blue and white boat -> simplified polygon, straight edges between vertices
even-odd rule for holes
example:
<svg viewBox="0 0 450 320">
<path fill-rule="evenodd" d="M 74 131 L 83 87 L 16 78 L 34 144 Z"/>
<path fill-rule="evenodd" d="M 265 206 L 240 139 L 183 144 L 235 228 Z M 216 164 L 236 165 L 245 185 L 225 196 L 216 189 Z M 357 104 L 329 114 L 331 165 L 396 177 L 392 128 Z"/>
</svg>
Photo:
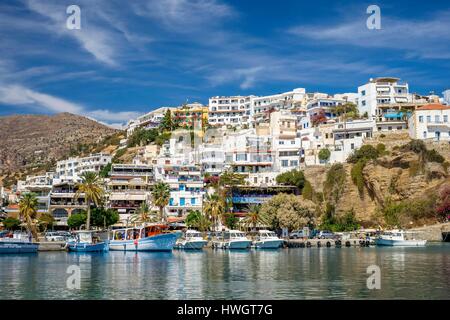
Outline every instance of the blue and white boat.
<svg viewBox="0 0 450 320">
<path fill-rule="evenodd" d="M 143 226 L 127 228 L 113 230 L 111 239 L 109 243 L 109 249 L 119 251 L 171 251 L 174 247 L 178 238 L 180 238 L 182 234 L 181 232 L 168 232 L 168 226 L 164 224 L 152 224 Z"/>
<path fill-rule="evenodd" d="M 195 230 L 186 230 L 186 231 L 183 238 L 180 238 L 177 242 L 175 246 L 176 249 L 195 250 L 200 250 L 204 248 L 207 244 L 209 242 L 203 238 L 201 233 L 199 231 Z"/>
<path fill-rule="evenodd" d="M 392 231 L 383 233 L 379 237 L 375 239 L 376 246 L 391 246 L 414 247 L 421 247 L 426 245 L 427 240 L 420 240 L 413 238 L 407 238 L 407 232 L 402 230 L 394 230 Z"/>
<path fill-rule="evenodd" d="M 76 233 L 75 240 L 70 241 L 66 243 L 66 246 L 69 251 L 76 252 L 108 252 L 108 241 L 103 241 L 96 235 L 94 231 L 80 231 Z"/>
<path fill-rule="evenodd" d="M 276 249 L 280 248 L 283 244 L 283 240 L 279 238 L 278 237 L 275 232 L 267 230 L 259 230 L 256 238 L 253 243 L 254 247 L 258 249 Z"/>
<path fill-rule="evenodd" d="M 15 254 L 20 253 L 37 253 L 39 247 L 39 243 L 34 243 L 26 240 L 15 238 L 0 238 L 0 254 L 11 253 Z"/>
<path fill-rule="evenodd" d="M 252 241 L 247 238 L 244 232 L 236 230 L 229 230 L 223 232 L 217 239 L 213 240 L 212 244 L 213 248 L 228 249 L 248 249 L 251 247 Z"/>
</svg>

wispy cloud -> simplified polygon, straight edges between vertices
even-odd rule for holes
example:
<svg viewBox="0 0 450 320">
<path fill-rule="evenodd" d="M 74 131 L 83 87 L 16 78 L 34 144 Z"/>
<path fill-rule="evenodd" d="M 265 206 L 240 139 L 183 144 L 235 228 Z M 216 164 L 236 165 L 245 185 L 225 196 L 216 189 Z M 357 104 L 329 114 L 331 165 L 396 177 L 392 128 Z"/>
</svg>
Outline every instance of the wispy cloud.
<svg viewBox="0 0 450 320">
<path fill-rule="evenodd" d="M 293 34 L 299 37 L 312 39 L 319 42 L 319 44 L 341 44 L 369 48 L 384 48 L 400 50 L 407 52 L 407 57 L 411 58 L 436 59 L 450 59 L 449 47 L 450 39 L 450 11 L 446 11 L 440 11 L 429 17 L 415 20 L 381 15 L 382 29 L 378 30 L 369 30 L 366 26 L 366 16 L 360 14 L 358 19 L 352 18 L 347 21 L 337 25 L 317 26 L 297 26 L 290 29 L 289 33 Z"/>
</svg>

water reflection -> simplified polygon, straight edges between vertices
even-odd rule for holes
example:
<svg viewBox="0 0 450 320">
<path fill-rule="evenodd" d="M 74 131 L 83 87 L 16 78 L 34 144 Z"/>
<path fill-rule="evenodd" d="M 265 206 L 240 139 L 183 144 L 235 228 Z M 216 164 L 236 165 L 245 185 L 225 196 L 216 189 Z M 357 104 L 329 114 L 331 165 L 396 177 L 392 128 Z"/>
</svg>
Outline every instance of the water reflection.
<svg viewBox="0 0 450 320">
<path fill-rule="evenodd" d="M 200 251 L 176 251 L 172 253 L 151 253 L 113 252 L 98 254 L 70 254 L 58 252 L 40 253 L 36 255 L 0 255 L 0 299 L 81 299 L 267 299 L 374 298 L 403 298 L 450 299 L 450 276 L 447 270 L 450 265 L 450 245 L 429 245 L 425 248 L 326 248 L 290 249 L 274 251 L 255 250 L 245 251 L 206 250 Z M 366 286 L 367 267 L 373 264 L 380 266 L 382 275 L 382 290 L 368 290 Z M 70 290 L 66 289 L 67 267 L 74 264 L 81 267 L 81 290 Z"/>
</svg>

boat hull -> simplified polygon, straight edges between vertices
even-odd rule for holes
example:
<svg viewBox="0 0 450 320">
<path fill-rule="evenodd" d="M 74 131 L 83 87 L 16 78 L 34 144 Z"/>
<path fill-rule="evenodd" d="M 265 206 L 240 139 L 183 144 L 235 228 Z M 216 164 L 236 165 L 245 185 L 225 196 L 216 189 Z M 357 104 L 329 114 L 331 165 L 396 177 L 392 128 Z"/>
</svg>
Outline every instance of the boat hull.
<svg viewBox="0 0 450 320">
<path fill-rule="evenodd" d="M 0 254 L 8 254 L 13 253 L 11 254 L 22 253 L 37 253 L 39 245 L 40 244 L 29 242 L 24 242 L 4 241 L 6 242 L 0 241 Z"/>
<path fill-rule="evenodd" d="M 425 246 L 427 241 L 425 240 L 401 240 L 381 239 L 375 239 L 375 244 L 379 246 L 397 246 L 408 247 Z"/>
<path fill-rule="evenodd" d="M 67 244 L 67 249 L 72 252 L 107 252 L 108 250 L 108 244 L 105 242 L 101 242 L 93 244 L 88 243 L 70 242 L 68 243 Z"/>
<path fill-rule="evenodd" d="M 279 240 L 273 239 L 275 240 L 265 240 L 255 241 L 254 246 L 258 249 L 276 249 L 280 248 L 283 244 L 283 240 Z"/>
<path fill-rule="evenodd" d="M 205 240 L 196 240 L 194 241 L 184 241 L 176 244 L 175 248 L 179 249 L 192 250 L 200 250 L 204 248 L 207 244 L 208 242 Z"/>
<path fill-rule="evenodd" d="M 109 250 L 116 251 L 170 251 L 174 248 L 176 241 L 180 236 L 176 233 L 169 233 L 165 234 L 161 234 L 153 236 L 146 238 L 135 240 L 111 240 L 109 244 Z"/>
<path fill-rule="evenodd" d="M 226 249 L 235 250 L 242 250 L 249 249 L 251 246 L 252 242 L 249 240 L 235 240 L 233 241 L 225 241 L 223 242 L 221 241 L 213 243 L 214 248 Z"/>
</svg>

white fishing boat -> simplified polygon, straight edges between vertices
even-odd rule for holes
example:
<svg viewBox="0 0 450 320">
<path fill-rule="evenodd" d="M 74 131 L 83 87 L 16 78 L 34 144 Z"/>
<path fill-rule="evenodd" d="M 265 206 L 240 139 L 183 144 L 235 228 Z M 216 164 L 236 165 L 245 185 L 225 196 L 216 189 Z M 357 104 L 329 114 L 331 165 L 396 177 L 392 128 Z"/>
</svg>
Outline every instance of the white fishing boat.
<svg viewBox="0 0 450 320">
<path fill-rule="evenodd" d="M 400 230 L 393 230 L 395 231 L 386 232 L 382 234 L 377 238 L 375 240 L 376 245 L 381 246 L 425 246 L 427 241 L 425 240 L 420 240 L 416 239 L 411 236 L 408 236 L 408 234 L 413 234 Z"/>
<path fill-rule="evenodd" d="M 227 249 L 250 249 L 252 241 L 247 238 L 244 232 L 236 230 L 229 230 L 221 233 L 212 243 L 214 248 Z"/>
<path fill-rule="evenodd" d="M 111 239 L 109 243 L 109 250 L 124 251 L 172 251 L 177 240 L 181 236 L 181 232 L 168 232 L 168 226 L 164 224 L 152 224 L 143 226 L 126 228 L 113 230 Z"/>
<path fill-rule="evenodd" d="M 83 231 L 77 231 L 75 234 L 75 239 L 67 242 L 66 245 L 67 249 L 72 252 L 108 252 L 108 241 L 102 240 L 99 235 L 96 231 L 88 230 Z"/>
<path fill-rule="evenodd" d="M 256 239 L 252 242 L 255 247 L 255 248 L 262 249 L 277 249 L 281 247 L 283 243 L 283 240 L 279 238 L 278 237 L 275 232 L 267 230 L 259 230 Z"/>
<path fill-rule="evenodd" d="M 182 238 L 178 239 L 175 248 L 180 249 L 187 249 L 200 250 L 207 245 L 208 241 L 205 240 L 200 232 L 196 230 L 187 230 Z"/>
</svg>

